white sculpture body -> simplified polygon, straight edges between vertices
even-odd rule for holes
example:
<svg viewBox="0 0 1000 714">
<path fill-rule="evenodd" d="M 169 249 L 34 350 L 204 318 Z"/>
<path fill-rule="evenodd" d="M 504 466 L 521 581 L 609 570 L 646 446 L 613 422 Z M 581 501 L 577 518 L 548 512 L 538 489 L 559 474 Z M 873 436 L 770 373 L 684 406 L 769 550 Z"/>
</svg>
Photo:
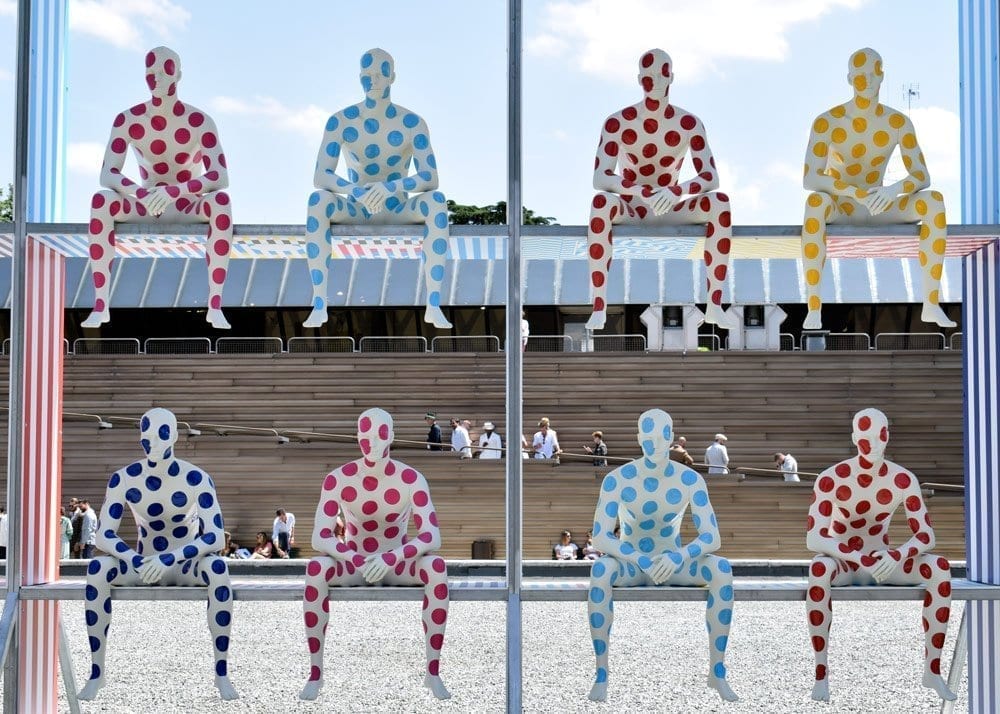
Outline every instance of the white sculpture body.
<svg viewBox="0 0 1000 714">
<path fill-rule="evenodd" d="M 921 320 L 945 327 L 955 327 L 939 305 L 941 277 L 946 246 L 947 222 L 942 193 L 929 189 L 930 177 L 910 119 L 903 113 L 879 103 L 879 92 L 884 76 L 881 56 L 869 47 L 853 52 L 848 63 L 848 80 L 854 91 L 854 98 L 825 112 L 814 120 L 805 157 L 803 185 L 810 193 L 807 199 L 802 234 L 802 251 L 808 306 L 804 329 L 822 328 L 820 288 L 826 255 L 826 226 L 831 223 L 871 225 L 902 223 L 920 223 L 919 261 L 922 269 L 923 303 Z M 883 185 L 887 161 L 898 146 L 908 175 L 891 184 Z"/>
<path fill-rule="evenodd" d="M 940 675 L 940 659 L 949 620 L 951 599 L 951 576 L 949 560 L 928 552 L 934 547 L 935 537 L 916 477 L 903 467 L 884 458 L 889 435 L 887 418 L 880 410 L 870 408 L 858 412 L 853 418 L 853 439 L 859 454 L 823 471 L 816 480 L 808 520 L 807 547 L 818 554 L 811 563 L 806 604 L 816 666 L 813 700 L 829 701 L 828 647 L 832 617 L 831 587 L 846 585 L 924 585 L 926 589 L 922 617 L 925 647 L 923 685 L 932 689 L 944 700 L 956 698 Z M 904 507 L 912 538 L 895 548 L 889 542 L 889 529 L 892 516 L 899 507 Z"/>
<path fill-rule="evenodd" d="M 97 531 L 97 547 L 109 554 L 92 559 L 88 568 L 85 609 L 92 659 L 91 677 L 78 696 L 91 701 L 105 683 L 106 638 L 111 618 L 111 588 L 132 585 L 175 585 L 204 587 L 208 604 L 207 620 L 212 640 L 215 660 L 215 684 L 223 700 L 237 699 L 237 694 L 228 677 L 228 655 L 233 604 L 227 561 L 217 554 L 224 542 L 223 520 L 213 482 L 209 475 L 191 463 L 176 458 L 173 449 L 177 436 L 176 417 L 166 409 L 154 408 L 141 418 L 141 444 L 146 454 L 144 459 L 133 463 L 116 472 L 110 477 Z M 127 506 L 139 529 L 139 539 L 135 549 L 119 537 L 118 529 Z"/>
<path fill-rule="evenodd" d="M 638 439 L 644 456 L 607 473 L 603 481 L 594 520 L 593 545 L 604 554 L 592 566 L 588 605 L 589 621 L 596 658 L 596 675 L 589 699 L 603 702 L 607 697 L 610 630 L 613 622 L 614 586 L 656 585 L 707 586 L 710 593 L 706 613 L 709 647 L 708 686 L 716 689 L 723 700 L 734 701 L 738 698 L 728 685 L 724 660 L 733 611 L 732 568 L 727 560 L 713 554 L 721 545 L 719 530 L 704 480 L 696 471 L 668 458 L 673 437 L 671 416 L 659 409 L 652 409 L 640 415 Z M 689 506 L 699 535 L 688 544 L 681 543 L 681 524 Z M 620 538 L 614 535 L 616 519 L 621 525 Z"/>
<path fill-rule="evenodd" d="M 672 60 L 664 50 L 654 49 L 643 54 L 640 60 L 639 82 L 643 89 L 644 99 L 609 116 L 603 126 L 595 162 L 593 185 L 600 192 L 593 197 L 588 227 L 589 267 L 593 297 L 592 315 L 586 326 L 592 330 L 602 329 L 606 321 L 608 275 L 612 258 L 612 225 L 650 225 L 706 224 L 704 259 L 707 273 L 706 320 L 729 330 L 739 326 L 722 309 L 723 286 L 728 275 L 732 233 L 729 197 L 717 190 L 720 181 L 703 123 L 698 117 L 669 102 L 669 90 L 674 78 Z M 679 181 L 683 160 L 690 151 L 696 176 L 687 181 Z"/>
<path fill-rule="evenodd" d="M 227 273 L 233 233 L 232 213 L 229 195 L 224 191 L 229 183 L 226 160 L 215 124 L 207 113 L 179 99 L 177 89 L 181 76 L 180 59 L 175 52 L 165 47 L 157 47 L 146 54 L 146 81 L 152 95 L 150 100 L 119 113 L 114 121 L 101 172 L 101 185 L 105 188 L 93 196 L 89 228 L 90 264 L 95 290 L 95 307 L 81 327 L 94 328 L 109 321 L 111 269 L 115 253 L 115 226 L 120 223 L 148 222 L 175 223 L 208 223 L 206 258 L 208 266 L 208 322 L 220 330 L 231 327 L 222 312 L 222 295 Z M 139 162 L 140 181 L 136 181 L 122 174 L 129 146 Z"/>
<path fill-rule="evenodd" d="M 368 409 L 359 417 L 357 436 L 363 456 L 332 471 L 326 476 L 316 514 L 312 546 L 322 554 L 307 565 L 303 603 L 305 627 L 311 667 L 309 677 L 299 697 L 304 700 L 315 700 L 323 684 L 325 638 L 329 615 L 329 588 L 374 584 L 423 586 L 425 594 L 422 617 L 427 665 L 424 684 L 439 700 L 451 697 L 438 672 L 450 600 L 445 559 L 433 554 L 441 545 L 436 514 L 424 476 L 389 455 L 394 431 L 391 415 L 380 409 Z M 338 512 L 346 524 L 346 540 L 338 540 L 336 533 Z M 407 530 L 411 515 L 418 533 L 410 540 Z"/>
<path fill-rule="evenodd" d="M 304 323 L 304 327 L 321 327 L 327 320 L 328 294 L 327 290 L 332 237 L 329 227 L 336 224 L 390 224 L 420 223 L 424 225 L 422 256 L 426 292 L 425 321 L 439 328 L 451 328 L 441 309 L 442 286 L 449 235 L 449 224 L 445 196 L 439 191 L 437 166 L 426 123 L 421 117 L 391 100 L 390 90 L 395 78 L 394 61 L 387 51 L 375 48 L 366 52 L 361 59 L 361 82 L 366 99 L 334 114 L 328 119 L 317 158 L 314 180 L 315 191 L 309 196 L 306 226 L 307 254 L 313 293 L 312 312 Z M 346 178 L 337 173 L 341 160 L 346 166 Z"/>
</svg>

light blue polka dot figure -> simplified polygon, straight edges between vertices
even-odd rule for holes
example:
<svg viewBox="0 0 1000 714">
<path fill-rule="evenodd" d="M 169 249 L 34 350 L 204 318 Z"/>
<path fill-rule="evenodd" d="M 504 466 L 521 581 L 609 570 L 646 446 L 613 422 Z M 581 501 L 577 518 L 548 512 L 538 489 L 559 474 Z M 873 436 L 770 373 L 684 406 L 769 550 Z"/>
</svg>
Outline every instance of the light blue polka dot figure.
<svg viewBox="0 0 1000 714">
<path fill-rule="evenodd" d="M 642 413 L 638 421 L 638 440 L 644 456 L 607 473 L 599 493 L 593 529 L 595 547 L 605 554 L 592 565 L 588 605 L 589 622 L 596 659 L 596 675 L 589 697 L 593 701 L 606 701 L 609 676 L 609 639 L 613 621 L 614 586 L 701 586 L 708 590 L 705 624 L 708 632 L 709 669 L 706 682 L 726 701 L 736 701 L 737 697 L 728 684 L 724 660 L 733 613 L 732 570 L 727 560 L 713 554 L 720 546 L 720 535 L 704 481 L 697 472 L 678 462 L 667 468 L 673 431 L 671 416 L 658 408 Z M 687 544 L 681 540 L 683 518 L 689 506 L 699 535 Z M 616 519 L 622 536 L 615 537 Z M 643 498 L 638 498 L 638 484 Z"/>
<path fill-rule="evenodd" d="M 391 102 L 390 89 L 395 79 L 393 58 L 384 50 L 375 48 L 362 55 L 360 77 L 365 96 L 362 102 L 342 109 L 327 121 L 314 175 L 315 192 L 309 198 L 306 225 L 306 248 L 313 295 L 311 312 L 302 326 L 317 329 L 328 320 L 328 283 L 333 244 L 324 238 L 332 224 L 369 224 L 392 225 L 417 223 L 425 226 L 422 248 L 423 277 L 425 284 L 425 321 L 440 329 L 452 328 L 441 307 L 449 233 L 449 223 L 445 196 L 437 190 L 438 174 L 426 123 L 420 116 Z M 347 181 L 336 173 L 341 159 L 345 165 Z"/>
<path fill-rule="evenodd" d="M 106 638 L 111 619 L 111 587 L 161 584 L 205 587 L 208 604 L 207 620 L 213 644 L 215 684 L 223 701 L 239 697 L 228 677 L 228 655 L 232 615 L 232 598 L 228 596 L 230 581 L 226 561 L 216 553 L 224 539 L 223 522 L 213 482 L 192 464 L 174 457 L 173 446 L 177 438 L 177 423 L 174 414 L 163 408 L 153 408 L 140 421 L 141 436 L 140 443 L 146 455 L 144 460 L 129 465 L 110 476 L 96 535 L 96 547 L 109 554 L 90 561 L 87 577 L 85 613 L 92 658 L 91 677 L 77 696 L 84 700 L 93 700 L 105 683 Z M 139 529 L 139 542 L 134 549 L 117 534 L 127 505 Z M 177 525 L 167 528 L 168 521 Z"/>
</svg>

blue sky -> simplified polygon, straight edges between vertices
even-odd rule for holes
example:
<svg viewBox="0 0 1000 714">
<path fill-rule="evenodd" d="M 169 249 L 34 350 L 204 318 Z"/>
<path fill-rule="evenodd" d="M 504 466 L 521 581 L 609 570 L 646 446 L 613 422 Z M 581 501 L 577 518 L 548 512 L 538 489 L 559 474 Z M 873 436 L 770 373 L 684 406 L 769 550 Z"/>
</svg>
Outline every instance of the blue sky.
<svg viewBox="0 0 1000 714">
<path fill-rule="evenodd" d="M 702 0 L 696 4 L 654 0 L 524 0 L 524 204 L 567 225 L 586 222 L 594 154 L 603 118 L 640 97 L 636 62 L 645 49 L 660 46 L 673 56 L 676 76 L 670 99 L 703 119 L 721 174 L 721 187 L 732 197 L 735 222 L 745 224 L 796 224 L 802 216 L 801 167 L 810 125 L 816 115 L 850 96 L 845 66 L 850 52 L 867 44 L 880 51 L 886 63 L 881 102 L 905 109 L 904 86 L 920 85 L 911 113 L 935 186 L 946 194 L 950 223 L 960 221 L 957 25 L 957 3 L 952 0 Z M 68 178 L 65 220 L 85 220 L 112 120 L 118 111 L 148 98 L 143 79 L 145 50 L 164 43 L 182 57 L 181 97 L 214 116 L 228 160 L 237 223 L 303 223 L 315 158 L 327 115 L 362 98 L 357 65 L 364 50 L 381 46 L 396 57 L 395 101 L 422 115 L 429 124 L 444 194 L 461 203 L 487 204 L 506 198 L 506 3 L 502 0 L 381 0 L 377 17 L 369 4 L 299 0 L 281 5 L 255 0 L 69 0 L 71 22 L 67 102 Z M 0 183 L 12 176 L 14 103 L 15 1 L 0 0 Z"/>
</svg>

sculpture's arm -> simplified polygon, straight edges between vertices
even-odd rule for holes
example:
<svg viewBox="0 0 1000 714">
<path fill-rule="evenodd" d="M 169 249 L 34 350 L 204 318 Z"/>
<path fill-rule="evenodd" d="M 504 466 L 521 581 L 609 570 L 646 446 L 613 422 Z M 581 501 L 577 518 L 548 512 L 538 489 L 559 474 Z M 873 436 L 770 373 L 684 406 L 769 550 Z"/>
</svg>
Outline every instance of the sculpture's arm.
<svg viewBox="0 0 1000 714">
<path fill-rule="evenodd" d="M 125 114 L 121 113 L 115 118 L 110 138 L 106 147 L 100 178 L 101 186 L 115 191 L 124 196 L 131 196 L 139 184 L 121 173 L 127 158 L 129 139 L 127 132 Z"/>
<path fill-rule="evenodd" d="M 419 192 L 432 191 L 438 189 L 439 181 L 436 160 L 431 146 L 428 128 L 424 120 L 420 119 L 416 125 L 411 130 L 411 144 L 413 148 L 413 173 L 398 181 L 385 182 L 386 188 L 391 194 L 400 189 L 407 192 Z"/>
<path fill-rule="evenodd" d="M 330 473 L 325 479 L 316 511 L 312 539 L 312 546 L 316 551 L 328 555 L 338 561 L 351 562 L 357 567 L 363 566 L 365 562 L 365 557 L 335 537 L 336 521 L 340 509 L 341 489 L 338 483 L 344 476 L 342 467 Z"/>
<path fill-rule="evenodd" d="M 909 195 L 926 188 L 930 185 L 930 176 L 923 155 L 916 138 L 915 130 L 910 119 L 904 116 L 904 122 L 898 131 L 900 152 L 904 166 L 909 173 L 890 187 L 897 194 Z"/>
<path fill-rule="evenodd" d="M 223 517 L 218 502 L 214 481 L 205 473 L 198 488 L 190 487 L 188 495 L 197 501 L 200 533 L 188 543 L 158 557 L 164 566 L 203 557 L 209 554 L 218 552 L 225 541 Z"/>
<path fill-rule="evenodd" d="M 927 552 L 933 548 L 936 541 L 935 536 L 925 504 L 922 498 L 919 484 L 914 476 L 905 471 L 910 476 L 910 483 L 906 490 L 904 504 L 908 520 L 908 524 L 913 534 L 911 538 L 898 548 L 903 558 L 908 559 Z"/>
<path fill-rule="evenodd" d="M 803 185 L 806 190 L 819 192 L 834 196 L 847 197 L 862 201 L 867 195 L 867 191 L 850 185 L 838 177 L 831 176 L 827 171 L 829 156 L 829 137 L 826 130 L 830 124 L 830 117 L 824 114 L 816 119 L 811 130 L 805 158 Z"/>
<path fill-rule="evenodd" d="M 441 540 L 436 513 L 431 499 L 428 485 L 423 475 L 417 472 L 416 479 L 411 486 L 411 502 L 413 509 L 413 517 L 417 532 L 417 537 L 381 555 L 383 562 L 390 567 L 396 565 L 402 558 L 414 560 L 439 549 L 441 545 Z"/>
<path fill-rule="evenodd" d="M 832 481 L 835 475 L 835 467 L 830 467 L 822 472 L 816 480 L 814 487 L 814 496 L 809 511 L 806 542 L 807 548 L 817 553 L 829 556 L 837 560 L 851 562 L 860 566 L 862 553 L 853 551 L 844 543 L 830 536 L 830 531 L 832 519 L 834 495 L 832 491 L 826 492 L 822 490 L 821 486 Z"/>
<path fill-rule="evenodd" d="M 200 175 L 178 183 L 149 189 L 140 187 L 136 192 L 137 198 L 143 199 L 156 192 L 163 192 L 171 199 L 175 199 L 182 195 L 202 195 L 227 188 L 229 183 L 226 161 L 214 122 L 211 118 L 198 112 L 193 112 L 204 117 L 202 123 L 197 129 L 200 133 L 199 137 L 200 153 L 205 171 Z"/>
<path fill-rule="evenodd" d="M 621 498 L 622 467 L 611 471 L 605 477 L 603 481 L 594 518 L 593 535 L 593 543 L 597 549 L 621 561 L 631 563 L 640 568 L 639 555 L 634 547 L 628 543 L 624 543 L 613 535 Z"/>
<path fill-rule="evenodd" d="M 612 115 L 606 122 L 601 134 L 599 145 L 596 153 L 593 183 L 595 190 L 605 191 L 625 196 L 639 195 L 639 191 L 635 190 L 636 182 L 626 180 L 615 172 L 618 164 L 617 154 L 620 149 L 619 135 L 608 130 L 609 125 L 617 126 L 620 120 Z"/>
<path fill-rule="evenodd" d="M 703 478 L 693 470 L 685 469 L 685 472 L 696 474 L 696 481 L 688 488 L 691 495 L 691 507 L 693 522 L 698 532 L 698 536 L 680 550 L 683 562 L 679 564 L 678 570 L 693 559 L 718 550 L 721 545 L 721 539 L 714 511 L 709 498 L 706 485 Z"/>
<path fill-rule="evenodd" d="M 365 187 L 345 179 L 336 173 L 342 148 L 341 137 L 343 130 L 339 129 L 345 119 L 342 114 L 338 113 L 330 117 L 327 122 L 322 142 L 318 152 L 314 175 L 313 184 L 315 188 L 343 195 L 353 195 L 356 199 L 365 193 Z"/>
<path fill-rule="evenodd" d="M 144 558 L 119 537 L 118 532 L 126 504 L 123 471 L 115 472 L 109 479 L 106 494 L 97 525 L 96 546 L 100 549 L 128 563 L 137 569 L 142 563 Z"/>
<path fill-rule="evenodd" d="M 699 119 L 695 118 L 696 123 L 692 131 L 692 137 L 690 141 L 690 151 L 694 165 L 701 167 L 699 173 L 691 179 L 678 185 L 681 192 L 677 195 L 695 195 L 712 191 L 719 188 L 719 182 L 718 173 L 712 153 L 707 140 L 707 135 L 704 125 Z"/>
</svg>

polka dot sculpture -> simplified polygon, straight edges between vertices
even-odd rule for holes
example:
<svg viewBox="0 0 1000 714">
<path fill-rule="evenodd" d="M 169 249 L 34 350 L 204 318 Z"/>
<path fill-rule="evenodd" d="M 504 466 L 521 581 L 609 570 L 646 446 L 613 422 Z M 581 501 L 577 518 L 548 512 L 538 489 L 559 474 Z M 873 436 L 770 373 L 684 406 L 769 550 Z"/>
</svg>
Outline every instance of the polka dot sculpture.
<svg viewBox="0 0 1000 714">
<path fill-rule="evenodd" d="M 875 50 L 864 48 L 853 53 L 849 59 L 847 78 L 854 91 L 853 99 L 827 110 L 813 121 L 805 159 L 803 185 L 810 192 L 806 202 L 802 234 L 802 250 L 808 307 L 804 329 L 821 329 L 821 283 L 826 254 L 826 226 L 831 223 L 870 225 L 915 222 L 920 224 L 919 261 L 922 271 L 923 297 L 921 320 L 944 327 L 956 326 L 939 306 L 939 292 L 946 244 L 947 222 L 942 194 L 929 189 L 930 177 L 912 123 L 906 115 L 879 102 L 879 90 L 884 77 L 882 59 Z M 907 175 L 892 183 L 885 185 L 887 161 L 898 146 Z"/>
<path fill-rule="evenodd" d="M 940 660 L 950 614 L 951 592 L 950 567 L 948 560 L 927 552 L 934 547 L 935 537 L 916 477 L 906 469 L 886 459 L 884 454 L 889 438 L 887 418 L 880 410 L 870 408 L 858 412 L 853 418 L 853 438 L 858 454 L 823 471 L 816 480 L 808 520 L 807 547 L 818 554 L 810 565 L 806 605 L 816 667 L 812 699 L 829 702 L 829 673 L 827 660 L 832 616 L 831 587 L 846 585 L 922 585 L 926 587 L 922 621 L 925 638 L 923 685 L 932 689 L 944 700 L 956 699 L 940 675 Z M 898 548 L 890 545 L 888 532 L 892 516 L 900 506 L 904 507 L 912 537 Z"/>
<path fill-rule="evenodd" d="M 311 560 L 307 566 L 303 601 L 305 628 L 311 666 L 309 676 L 299 699 L 315 700 L 323 685 L 324 649 L 329 617 L 329 588 L 382 583 L 387 585 L 424 586 L 422 617 L 427 665 L 424 685 L 439 699 L 451 698 L 438 672 L 449 606 L 449 589 L 445 559 L 433 554 L 441 545 L 438 521 L 425 478 L 411 467 L 390 457 L 390 446 L 394 437 L 392 417 L 377 407 L 363 412 L 358 420 L 358 442 L 363 455 L 326 475 L 316 513 L 312 544 L 322 555 Z M 345 524 L 345 541 L 340 540 L 334 535 L 339 512 Z M 410 538 L 406 533 L 412 516 L 417 536 Z"/>
<path fill-rule="evenodd" d="M 105 683 L 106 640 L 112 614 L 111 588 L 132 585 L 169 585 L 205 587 L 208 602 L 207 619 L 214 650 L 215 685 L 224 701 L 238 697 L 228 677 L 228 655 L 233 608 L 233 600 L 226 560 L 217 554 L 224 542 L 223 520 L 212 478 L 197 466 L 174 457 L 174 445 L 178 435 L 175 415 L 166 409 L 153 408 L 140 418 L 141 444 L 146 457 L 113 473 L 109 481 L 97 528 L 96 546 L 108 554 L 90 561 L 85 592 L 85 613 L 92 658 L 91 677 L 77 696 L 83 700 L 93 700 Z M 118 529 L 127 507 L 139 528 L 139 541 L 134 549 L 118 536 Z"/>
<path fill-rule="evenodd" d="M 321 327 L 327 320 L 328 296 L 328 278 L 332 249 L 331 224 L 383 224 L 420 223 L 424 225 L 422 256 L 426 292 L 425 321 L 439 328 L 452 327 L 441 309 L 442 289 L 449 234 L 449 224 L 445 196 L 439 192 L 437 166 L 425 121 L 418 115 L 391 101 L 390 90 L 395 78 L 393 58 L 384 50 L 375 48 L 365 52 L 361 59 L 360 79 L 366 99 L 334 114 L 328 119 L 318 154 L 313 182 L 316 189 L 309 197 L 306 227 L 307 254 L 313 294 L 312 311 L 303 325 L 312 328 Z M 345 162 L 347 179 L 337 174 L 341 158 Z"/>
<path fill-rule="evenodd" d="M 150 100 L 119 113 L 115 118 L 101 173 L 101 185 L 105 188 L 93 196 L 89 229 L 90 264 L 95 291 L 95 307 L 81 327 L 95 328 L 109 321 L 111 269 L 115 253 L 115 226 L 120 223 L 145 222 L 182 223 L 207 223 L 208 306 L 207 321 L 215 328 L 228 330 L 230 326 L 222 311 L 222 293 L 227 274 L 233 231 L 230 197 L 224 190 L 228 185 L 227 163 L 214 122 L 205 112 L 179 99 L 177 89 L 181 76 L 180 58 L 172 49 L 159 46 L 145 54 L 146 82 L 152 95 Z M 122 174 L 129 146 L 139 163 L 140 182 Z"/>
<path fill-rule="evenodd" d="M 596 701 L 606 701 L 609 673 L 609 640 L 613 619 L 613 590 L 615 586 L 653 585 L 708 586 L 706 621 L 709 644 L 709 669 L 707 683 L 726 701 L 736 701 L 737 697 L 727 683 L 724 660 L 732 618 L 734 597 L 732 569 L 727 559 L 712 554 L 720 547 L 720 533 L 704 480 L 696 471 L 669 458 L 669 449 L 673 439 L 672 418 L 661 409 L 652 409 L 640 415 L 638 439 L 644 456 L 608 473 L 602 484 L 593 526 L 593 543 L 604 554 L 592 566 L 588 604 L 589 621 L 596 658 L 596 676 L 589 698 Z M 681 524 L 689 505 L 698 536 L 686 545 L 681 542 Z M 616 521 L 620 526 L 620 536 L 614 535 Z"/>
<path fill-rule="evenodd" d="M 669 90 L 674 78 L 671 58 L 664 50 L 654 49 L 642 54 L 638 78 L 645 96 L 642 101 L 622 109 L 607 118 L 602 130 L 594 167 L 594 188 L 598 190 L 592 201 L 588 231 L 589 272 L 593 294 L 593 306 L 587 329 L 602 330 L 606 321 L 608 273 L 612 262 L 612 226 L 617 224 L 668 225 L 706 223 L 705 265 L 707 272 L 706 320 L 728 330 L 738 327 L 737 321 L 722 310 L 723 288 L 728 272 L 732 238 L 730 204 L 727 195 L 716 190 L 719 185 L 718 173 L 703 123 L 694 115 L 669 102 Z M 687 181 L 680 182 L 681 165 L 690 150 L 695 176 Z"/>
</svg>

